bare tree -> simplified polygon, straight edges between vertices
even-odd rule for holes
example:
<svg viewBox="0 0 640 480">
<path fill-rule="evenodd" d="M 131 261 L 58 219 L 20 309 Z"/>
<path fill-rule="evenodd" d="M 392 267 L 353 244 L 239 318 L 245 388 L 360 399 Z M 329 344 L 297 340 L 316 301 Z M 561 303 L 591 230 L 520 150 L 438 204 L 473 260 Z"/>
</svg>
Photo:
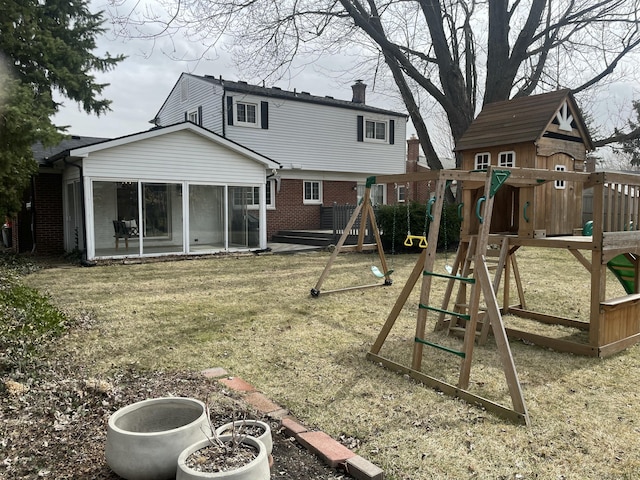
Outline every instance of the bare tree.
<svg viewBox="0 0 640 480">
<path fill-rule="evenodd" d="M 310 61 L 327 53 L 357 51 L 363 60 L 359 67 L 368 69 L 370 78 L 375 71 L 376 81 L 392 80 L 401 96 L 416 130 L 430 168 L 442 168 L 422 111 L 426 102 L 437 105 L 446 115 L 454 142 L 466 131 L 482 104 L 568 87 L 576 94 L 588 95 L 611 80 L 627 73 L 622 67 L 626 58 L 637 51 L 640 40 L 639 0 L 597 0 L 586 2 L 571 0 L 493 0 L 487 1 L 459 0 L 163 0 L 164 12 L 145 10 L 138 19 L 138 26 L 151 21 L 161 29 L 155 35 L 175 35 L 178 31 L 212 49 L 223 38 L 232 49 L 234 56 L 246 72 L 265 81 L 279 77 L 301 55 Z M 132 27 L 132 15 L 117 16 L 124 28 Z M 615 132 L 611 138 L 599 140 L 600 145 L 616 140 Z"/>
</svg>

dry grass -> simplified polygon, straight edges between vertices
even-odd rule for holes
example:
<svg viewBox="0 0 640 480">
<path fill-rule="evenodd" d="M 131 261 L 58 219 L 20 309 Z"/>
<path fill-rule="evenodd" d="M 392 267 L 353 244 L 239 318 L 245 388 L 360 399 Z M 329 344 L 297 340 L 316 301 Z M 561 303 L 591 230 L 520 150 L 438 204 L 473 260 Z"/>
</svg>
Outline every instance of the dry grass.
<svg viewBox="0 0 640 480">
<path fill-rule="evenodd" d="M 636 443 L 640 431 L 639 346 L 604 360 L 573 356 L 515 342 L 511 346 L 532 422 L 529 428 L 510 424 L 478 408 L 440 394 L 367 361 L 365 357 L 414 264 L 416 256 L 393 256 L 395 286 L 314 297 L 309 295 L 328 259 L 326 252 L 288 256 L 250 256 L 86 268 L 51 268 L 27 277 L 27 283 L 46 292 L 69 313 L 90 312 L 94 318 L 93 329 L 74 332 L 59 347 L 94 365 L 96 374 L 106 374 L 133 363 L 144 369 L 195 370 L 221 366 L 249 381 L 310 426 L 317 426 L 336 438 L 342 434 L 357 439 L 361 455 L 382 467 L 389 479 L 470 478 L 616 479 L 640 477 L 640 455 Z M 519 253 L 519 264 L 529 307 L 586 320 L 588 313 L 589 281 L 583 267 L 566 252 L 529 249 Z M 500 364 L 492 341 L 475 352 L 471 390 L 481 395 L 510 405 Z M 418 293 L 417 288 L 380 353 L 408 365 L 411 352 Z M 341 255 L 322 290 L 375 281 L 368 268 L 376 258 L 370 255 Z M 425 372 L 455 384 L 458 370 L 458 358 L 427 349 L 423 363 Z M 456 346 L 457 339 L 440 337 L 438 341 Z M 446 258 L 438 259 L 441 270 Z"/>
</svg>

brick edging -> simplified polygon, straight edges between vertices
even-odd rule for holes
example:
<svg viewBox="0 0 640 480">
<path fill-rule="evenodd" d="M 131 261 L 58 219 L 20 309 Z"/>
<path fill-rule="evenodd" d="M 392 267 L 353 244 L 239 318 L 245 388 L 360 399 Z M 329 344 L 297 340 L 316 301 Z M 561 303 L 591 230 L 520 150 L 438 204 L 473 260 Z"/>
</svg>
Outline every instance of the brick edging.
<svg viewBox="0 0 640 480">
<path fill-rule="evenodd" d="M 287 435 L 293 438 L 306 449 L 320 458 L 330 467 L 336 469 L 340 468 L 357 480 L 381 480 L 385 477 L 383 470 L 352 451 L 325 433 L 317 430 L 310 431 L 284 408 L 273 402 L 247 382 L 239 377 L 230 376 L 224 368 L 216 367 L 201 372 L 205 377 L 216 379 L 230 389 L 242 395 L 244 401 L 272 419 L 280 421 L 282 427 Z"/>
</svg>

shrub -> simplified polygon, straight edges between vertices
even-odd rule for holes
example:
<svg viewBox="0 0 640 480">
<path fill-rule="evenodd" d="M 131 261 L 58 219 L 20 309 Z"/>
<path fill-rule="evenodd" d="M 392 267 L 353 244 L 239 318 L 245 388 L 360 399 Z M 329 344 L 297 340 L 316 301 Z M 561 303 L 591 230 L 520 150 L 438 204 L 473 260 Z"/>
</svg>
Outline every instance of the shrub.
<svg viewBox="0 0 640 480">
<path fill-rule="evenodd" d="M 29 360 L 37 348 L 46 345 L 47 341 L 63 333 L 66 325 L 66 316 L 50 303 L 48 298 L 21 283 L 20 277 L 35 268 L 32 264 L 25 263 L 8 256 L 1 256 L 0 261 L 0 351 L 4 356 L 0 362 L 0 367 L 6 370 L 22 366 Z"/>
<path fill-rule="evenodd" d="M 380 229 L 383 246 L 386 252 L 405 253 L 418 253 L 421 249 L 416 241 L 411 248 L 404 245 L 408 230 L 413 235 L 428 235 L 430 221 L 427 221 L 426 233 L 425 226 L 426 205 L 416 202 L 410 202 L 404 205 L 383 205 L 378 207 L 376 212 L 377 222 Z M 456 248 L 459 241 L 460 221 L 457 211 L 457 204 L 446 204 L 443 209 L 440 225 L 438 240 L 438 250 Z M 406 220 L 408 212 L 409 222 Z"/>
</svg>

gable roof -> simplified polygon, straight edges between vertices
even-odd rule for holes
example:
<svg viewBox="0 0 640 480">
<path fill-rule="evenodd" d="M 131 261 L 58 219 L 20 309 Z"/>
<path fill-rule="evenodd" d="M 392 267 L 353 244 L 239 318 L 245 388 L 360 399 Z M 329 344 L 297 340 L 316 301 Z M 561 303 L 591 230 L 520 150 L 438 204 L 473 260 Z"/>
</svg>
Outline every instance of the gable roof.
<svg viewBox="0 0 640 480">
<path fill-rule="evenodd" d="M 94 152 L 160 136 L 183 130 L 188 130 L 208 140 L 223 146 L 250 159 L 262 164 L 267 168 L 276 169 L 281 168 L 281 164 L 238 143 L 221 136 L 202 127 L 190 122 L 182 122 L 171 126 L 153 128 L 146 131 L 82 146 L 64 151 L 49 159 L 49 163 L 65 157 L 86 157 Z"/>
<path fill-rule="evenodd" d="M 487 104 L 458 141 L 454 150 L 457 151 L 528 142 L 537 142 L 545 133 L 566 101 L 576 129 L 578 130 L 587 150 L 593 150 L 593 145 L 589 134 L 576 103 L 570 91 L 565 89 L 551 92 Z"/>
</svg>

